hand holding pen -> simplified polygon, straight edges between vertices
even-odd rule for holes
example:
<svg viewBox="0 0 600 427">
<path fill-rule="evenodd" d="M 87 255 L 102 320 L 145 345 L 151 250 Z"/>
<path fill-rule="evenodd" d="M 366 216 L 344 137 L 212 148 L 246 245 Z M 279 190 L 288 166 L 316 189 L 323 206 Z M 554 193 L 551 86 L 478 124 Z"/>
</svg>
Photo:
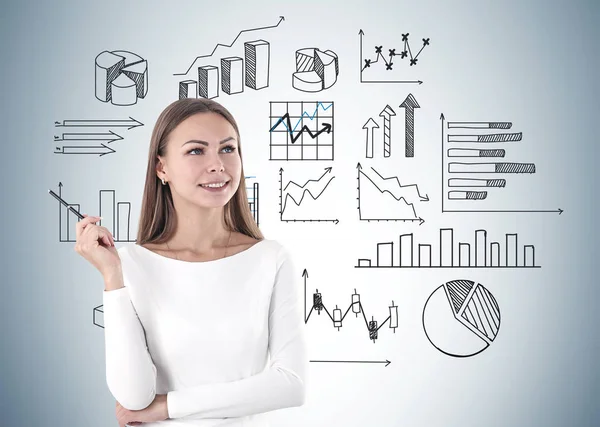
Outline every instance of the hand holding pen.
<svg viewBox="0 0 600 427">
<path fill-rule="evenodd" d="M 69 204 L 49 189 L 50 194 L 65 206 L 81 220 L 76 223 L 76 243 L 74 249 L 76 251 L 96 267 L 105 278 L 115 274 L 115 272 L 119 272 L 121 267 L 121 261 L 116 248 L 115 249 L 113 236 L 107 228 L 94 224 L 102 217 L 92 216 L 85 214 L 81 214 L 70 206 Z"/>
</svg>

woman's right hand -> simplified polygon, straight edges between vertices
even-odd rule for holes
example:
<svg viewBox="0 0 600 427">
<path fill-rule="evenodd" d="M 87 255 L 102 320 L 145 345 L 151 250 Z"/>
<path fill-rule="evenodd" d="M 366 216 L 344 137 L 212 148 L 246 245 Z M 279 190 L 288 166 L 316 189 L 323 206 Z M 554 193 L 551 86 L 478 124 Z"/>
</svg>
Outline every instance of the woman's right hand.
<svg viewBox="0 0 600 427">
<path fill-rule="evenodd" d="M 109 230 L 105 227 L 96 225 L 95 222 L 99 221 L 101 217 L 92 217 L 82 214 L 85 218 L 77 222 L 76 227 L 76 243 L 74 249 L 97 268 L 104 277 L 106 277 L 121 269 L 121 261 L 117 251 L 114 245 L 114 240 Z"/>
</svg>

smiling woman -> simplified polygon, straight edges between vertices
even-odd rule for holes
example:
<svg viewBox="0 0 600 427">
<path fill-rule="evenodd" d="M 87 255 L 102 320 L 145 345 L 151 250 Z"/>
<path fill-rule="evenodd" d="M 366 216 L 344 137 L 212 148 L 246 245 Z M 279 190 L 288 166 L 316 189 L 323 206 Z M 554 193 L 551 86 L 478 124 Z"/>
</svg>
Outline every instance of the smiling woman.
<svg viewBox="0 0 600 427">
<path fill-rule="evenodd" d="M 165 425 L 164 420 L 177 418 L 176 425 L 267 427 L 266 412 L 304 404 L 308 363 L 302 309 L 301 277 L 287 248 L 275 240 L 265 239 L 253 218 L 246 196 L 240 137 L 237 125 L 229 111 L 216 102 L 205 99 L 182 99 L 171 104 L 160 115 L 153 130 L 136 244 L 116 248 L 107 228 L 95 225 L 96 217 L 88 217 L 78 223 L 76 248 L 102 272 L 105 284 L 103 298 L 107 385 L 117 401 L 117 418 L 120 426 L 142 424 L 149 427 Z"/>
</svg>

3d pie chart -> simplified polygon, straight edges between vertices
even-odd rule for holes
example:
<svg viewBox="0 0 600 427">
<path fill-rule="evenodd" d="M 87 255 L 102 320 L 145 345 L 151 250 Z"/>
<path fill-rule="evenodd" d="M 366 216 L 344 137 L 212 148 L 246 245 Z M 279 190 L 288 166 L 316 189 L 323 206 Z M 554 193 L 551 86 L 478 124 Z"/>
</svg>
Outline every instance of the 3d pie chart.
<svg viewBox="0 0 600 427">
<path fill-rule="evenodd" d="M 500 324 L 500 311 L 497 302 L 492 294 L 480 284 L 469 280 L 460 279 L 447 282 L 439 287 L 430 295 L 425 304 L 423 312 L 423 325 L 426 336 L 433 346 L 443 353 L 456 357 L 466 357 L 473 356 L 488 348 L 495 339 L 498 333 Z"/>
</svg>

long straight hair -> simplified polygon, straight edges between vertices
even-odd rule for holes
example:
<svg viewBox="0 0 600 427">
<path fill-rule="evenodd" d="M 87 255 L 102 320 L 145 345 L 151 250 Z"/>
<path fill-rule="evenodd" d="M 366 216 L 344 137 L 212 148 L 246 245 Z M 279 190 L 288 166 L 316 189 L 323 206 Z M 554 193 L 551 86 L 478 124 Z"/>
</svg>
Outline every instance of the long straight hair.
<svg viewBox="0 0 600 427">
<path fill-rule="evenodd" d="M 148 243 L 162 243 L 169 240 L 175 231 L 177 218 L 169 185 L 163 185 L 156 173 L 157 156 L 165 156 L 170 133 L 183 121 L 194 114 L 211 112 L 219 114 L 227 120 L 233 127 L 237 135 L 238 145 L 238 154 L 242 160 L 242 150 L 238 126 L 231 113 L 219 103 L 205 98 L 185 98 L 176 101 L 167 106 L 158 118 L 153 130 L 150 143 L 146 176 L 136 243 L 140 245 Z M 265 239 L 254 219 L 248 203 L 243 165 L 242 161 L 241 178 L 236 192 L 225 206 L 223 210 L 225 227 L 229 230 L 239 232 L 250 237 L 260 240 Z"/>
</svg>

